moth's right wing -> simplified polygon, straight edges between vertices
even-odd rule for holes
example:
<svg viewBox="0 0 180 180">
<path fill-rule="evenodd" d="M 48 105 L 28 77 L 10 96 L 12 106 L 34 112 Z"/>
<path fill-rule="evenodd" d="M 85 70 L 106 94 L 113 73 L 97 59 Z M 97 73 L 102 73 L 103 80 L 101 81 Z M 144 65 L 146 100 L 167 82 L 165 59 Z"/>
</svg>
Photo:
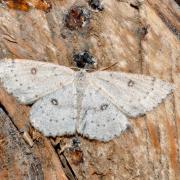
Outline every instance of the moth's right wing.
<svg viewBox="0 0 180 180">
<path fill-rule="evenodd" d="M 105 92 L 107 97 L 111 98 L 111 99 L 120 109 L 123 113 L 131 117 L 136 117 L 139 115 L 145 114 L 148 111 L 150 111 L 165 99 L 167 95 L 171 93 L 174 89 L 173 84 L 164 81 L 150 76 L 140 75 L 142 74 L 136 74 L 117 72 L 99 71 L 94 72 L 89 74 L 91 80 L 94 84 L 95 85 Z"/>
<path fill-rule="evenodd" d="M 6 59 L 4 60 L 0 60 L 0 80 L 4 88 L 15 97 L 16 97 L 19 102 L 26 104 L 30 104 L 37 100 L 38 99 L 54 91 L 55 91 L 63 85 L 64 85 L 73 81 L 74 75 L 74 71 L 67 67 L 63 66 L 55 65 L 55 64 L 36 61 L 30 60 L 15 59 L 15 60 Z"/>
</svg>

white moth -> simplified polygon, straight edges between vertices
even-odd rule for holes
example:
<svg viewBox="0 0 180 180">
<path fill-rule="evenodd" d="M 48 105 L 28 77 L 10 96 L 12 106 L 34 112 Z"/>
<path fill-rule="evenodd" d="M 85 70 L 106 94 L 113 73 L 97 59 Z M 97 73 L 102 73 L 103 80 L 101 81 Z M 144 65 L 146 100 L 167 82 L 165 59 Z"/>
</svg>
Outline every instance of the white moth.
<svg viewBox="0 0 180 180">
<path fill-rule="evenodd" d="M 5 89 L 15 97 L 16 97 L 18 101 L 24 104 L 33 104 L 30 113 L 30 120 L 33 126 L 40 131 L 46 136 L 54 136 L 71 135 L 78 133 L 91 139 L 96 139 L 102 141 L 108 141 L 118 135 L 128 127 L 128 117 L 136 117 L 143 114 L 157 106 L 167 95 L 171 93 L 173 89 L 173 85 L 169 83 L 149 76 L 119 72 L 99 71 L 89 73 L 84 70 L 74 71 L 67 67 L 43 62 L 39 62 L 31 60 L 20 60 L 0 60 L 0 79 Z"/>
</svg>

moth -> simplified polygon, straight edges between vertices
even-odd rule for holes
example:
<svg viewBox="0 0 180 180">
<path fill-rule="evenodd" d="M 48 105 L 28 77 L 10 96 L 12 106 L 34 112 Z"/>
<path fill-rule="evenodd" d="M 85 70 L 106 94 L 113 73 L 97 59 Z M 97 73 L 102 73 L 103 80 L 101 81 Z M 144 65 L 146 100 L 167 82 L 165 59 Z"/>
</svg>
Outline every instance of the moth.
<svg viewBox="0 0 180 180">
<path fill-rule="evenodd" d="M 32 125 L 46 136 L 58 136 L 80 134 L 85 137 L 102 141 L 108 141 L 121 134 L 129 126 L 128 117 L 137 117 L 144 114 L 148 111 L 150 111 L 165 99 L 167 95 L 173 91 L 173 84 L 164 81 L 153 77 L 144 75 L 109 71 L 100 71 L 88 72 L 82 68 L 80 71 L 75 71 L 67 67 L 38 61 L 17 59 L 13 60 L 9 60 L 5 59 L 0 61 L 0 78 L 2 86 L 17 99 L 20 103 L 28 105 L 33 103 L 30 113 L 30 121 Z"/>
</svg>

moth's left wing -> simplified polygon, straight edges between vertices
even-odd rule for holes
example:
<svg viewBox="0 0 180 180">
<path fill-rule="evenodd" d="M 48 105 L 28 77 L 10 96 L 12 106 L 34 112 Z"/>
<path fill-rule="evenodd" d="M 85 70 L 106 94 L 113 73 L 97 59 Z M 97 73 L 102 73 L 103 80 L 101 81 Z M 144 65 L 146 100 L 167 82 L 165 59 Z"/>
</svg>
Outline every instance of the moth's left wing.
<svg viewBox="0 0 180 180">
<path fill-rule="evenodd" d="M 30 121 L 34 127 L 40 131 L 46 136 L 54 136 L 71 135 L 75 134 L 76 128 L 75 129 L 77 113 L 76 96 L 76 89 L 73 83 L 70 83 L 69 85 L 63 86 L 59 89 L 56 91 L 45 96 L 33 104 L 33 105 L 30 111 Z"/>
<path fill-rule="evenodd" d="M 146 112 L 151 110 L 155 107 L 165 99 L 167 95 L 171 93 L 173 89 L 173 85 L 172 84 L 159 79 L 154 78 L 154 77 L 137 74 L 125 73 L 119 72 L 97 71 L 98 72 L 89 73 L 90 78 L 93 83 L 105 92 L 107 96 L 111 98 L 114 103 L 118 105 L 122 112 L 131 117 L 135 117 L 142 114 L 146 113 Z"/>
<path fill-rule="evenodd" d="M 55 64 L 36 61 L 30 60 L 23 60 L 19 59 L 11 60 L 6 59 L 4 60 L 0 60 L 0 80 L 4 88 L 15 97 L 16 97 L 19 102 L 26 104 L 30 104 L 32 103 L 38 99 L 60 88 L 64 85 L 71 83 L 73 80 L 73 75 L 74 71 L 64 66 L 55 65 Z"/>
</svg>

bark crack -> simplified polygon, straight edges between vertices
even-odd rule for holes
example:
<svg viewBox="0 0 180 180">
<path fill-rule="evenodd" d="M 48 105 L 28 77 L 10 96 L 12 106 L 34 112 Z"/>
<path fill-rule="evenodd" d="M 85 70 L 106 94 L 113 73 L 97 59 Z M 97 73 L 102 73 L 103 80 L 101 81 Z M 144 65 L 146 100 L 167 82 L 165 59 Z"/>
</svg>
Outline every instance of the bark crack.
<svg viewBox="0 0 180 180">
<path fill-rule="evenodd" d="M 134 5 L 135 4 L 130 4 L 131 7 L 136 9 L 138 12 L 138 29 L 137 33 L 139 48 L 139 58 L 140 68 L 140 72 L 143 73 L 144 69 L 144 49 L 142 43 L 145 37 L 148 32 L 148 25 L 144 24 L 143 19 L 142 21 L 140 10 L 141 12 L 142 5 L 139 1 L 138 3 Z M 147 122 L 147 118 L 145 115 L 144 119 L 145 125 L 145 130 L 146 146 L 146 152 L 147 150 L 146 157 L 147 161 L 149 165 L 149 166 L 151 170 L 152 168 L 153 174 L 154 179 L 158 179 L 157 175 L 156 174 L 154 164 L 151 162 L 150 157 L 150 151 L 148 141 L 149 143 L 148 128 Z"/>
</svg>

